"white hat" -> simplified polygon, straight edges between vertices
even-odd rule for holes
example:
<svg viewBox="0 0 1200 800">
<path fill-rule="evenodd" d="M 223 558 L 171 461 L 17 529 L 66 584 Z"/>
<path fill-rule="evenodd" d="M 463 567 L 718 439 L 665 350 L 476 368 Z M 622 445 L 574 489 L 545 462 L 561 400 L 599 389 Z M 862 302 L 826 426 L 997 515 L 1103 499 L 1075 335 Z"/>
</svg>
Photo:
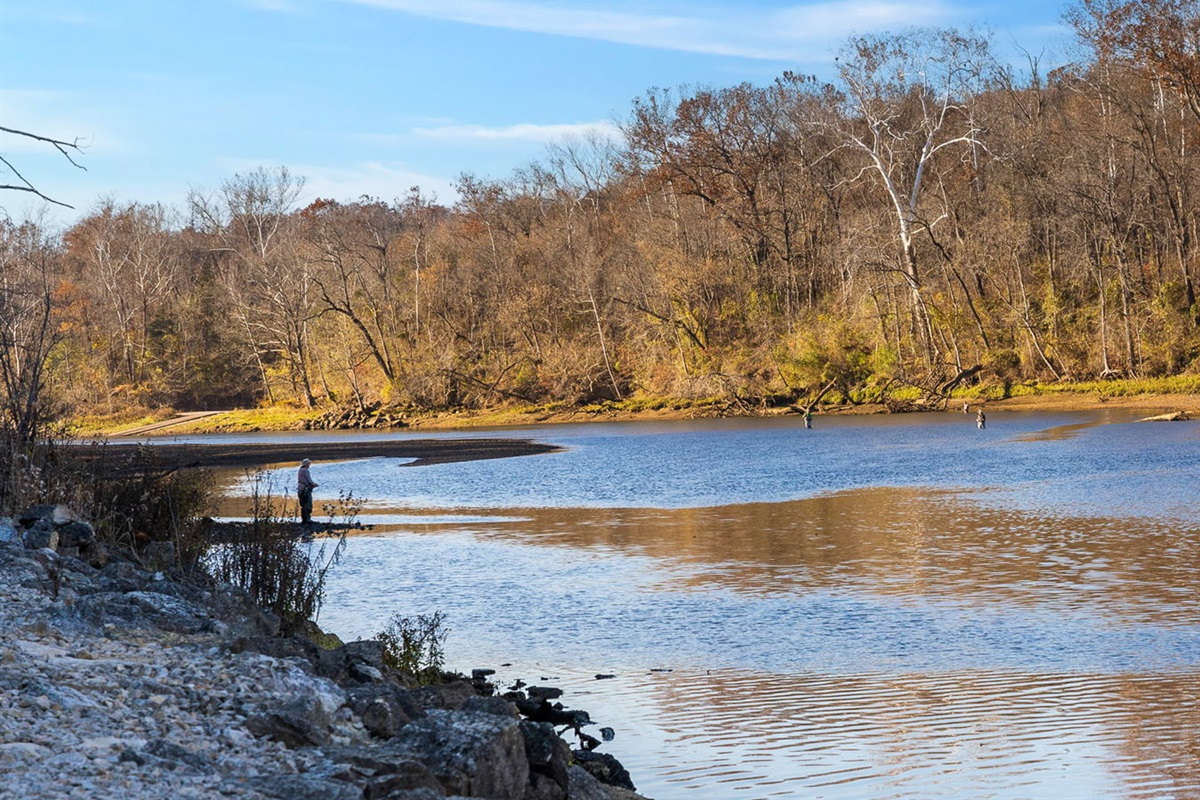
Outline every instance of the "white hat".
<svg viewBox="0 0 1200 800">
<path fill-rule="evenodd" d="M 308 465 L 311 463 L 310 459 L 306 458 L 305 458 L 301 461 L 301 465 Z"/>
</svg>

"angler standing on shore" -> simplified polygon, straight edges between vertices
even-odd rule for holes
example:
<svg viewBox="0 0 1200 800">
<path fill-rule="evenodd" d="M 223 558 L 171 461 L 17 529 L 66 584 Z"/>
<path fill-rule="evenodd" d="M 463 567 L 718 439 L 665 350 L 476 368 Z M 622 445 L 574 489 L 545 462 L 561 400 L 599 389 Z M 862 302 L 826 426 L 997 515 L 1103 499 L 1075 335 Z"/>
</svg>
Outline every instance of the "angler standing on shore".
<svg viewBox="0 0 1200 800">
<path fill-rule="evenodd" d="M 312 492 L 319 485 L 312 478 L 310 474 L 311 459 L 306 458 L 301 461 L 297 476 L 297 490 L 302 524 L 310 524 L 312 511 Z"/>
</svg>

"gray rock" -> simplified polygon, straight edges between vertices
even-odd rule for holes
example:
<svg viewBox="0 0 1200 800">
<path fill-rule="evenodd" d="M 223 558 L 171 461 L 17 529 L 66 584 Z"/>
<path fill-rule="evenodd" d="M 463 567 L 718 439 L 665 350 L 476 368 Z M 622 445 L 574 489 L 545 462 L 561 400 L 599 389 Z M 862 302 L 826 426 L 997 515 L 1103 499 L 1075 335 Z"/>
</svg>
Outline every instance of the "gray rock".
<svg viewBox="0 0 1200 800">
<path fill-rule="evenodd" d="M 585 750 L 575 750 L 572 755 L 576 764 L 586 770 L 595 778 L 605 784 L 624 788 L 633 791 L 637 791 L 628 772 L 615 757 L 609 754 Z"/>
<path fill-rule="evenodd" d="M 397 797 L 444 797 L 446 793 L 444 788 L 430 769 L 419 762 L 408 760 L 404 760 L 384 765 L 381 776 L 369 781 L 361 792 L 364 800 L 375 800 L 382 797 L 392 800 Z"/>
<path fill-rule="evenodd" d="M 552 779 L 539 773 L 531 773 L 530 782 L 523 800 L 566 800 L 566 790 Z"/>
<path fill-rule="evenodd" d="M 348 704 L 353 712 L 359 716 L 365 728 L 375 736 L 382 739 L 390 739 L 396 735 L 397 731 L 413 719 L 423 716 L 424 711 L 408 691 L 393 683 L 351 688 L 348 693 Z"/>
<path fill-rule="evenodd" d="M 524 739 L 527 759 L 533 772 L 547 777 L 564 790 L 568 787 L 567 769 L 571 761 L 572 755 L 570 747 L 557 733 L 552 724 L 524 721 L 520 725 Z"/>
<path fill-rule="evenodd" d="M 469 798 L 462 798 L 458 796 L 447 798 L 444 793 L 439 791 L 428 788 L 417 788 L 419 789 L 399 790 L 391 793 L 385 796 L 383 800 L 441 800 L 446 797 L 446 800 L 469 800 Z"/>
<path fill-rule="evenodd" d="M 207 760 L 204 756 L 194 752 L 183 746 L 167 740 L 156 740 L 147 745 L 140 754 L 154 757 L 151 763 L 171 769 L 182 769 L 202 773 L 211 773 L 216 771 L 216 767 Z"/>
<path fill-rule="evenodd" d="M 25 532 L 23 537 L 26 548 L 36 550 L 44 548 L 53 550 L 57 548 L 59 541 L 59 534 L 52 522 L 44 519 L 37 519 Z"/>
<path fill-rule="evenodd" d="M 96 537 L 93 527 L 85 521 L 75 520 L 56 525 L 56 529 L 59 534 L 59 547 L 80 547 L 94 541 Z"/>
<path fill-rule="evenodd" d="M 470 698 L 477 696 L 473 686 L 467 681 L 456 681 L 451 683 L 422 687 L 415 692 L 415 696 L 424 708 L 431 709 L 453 710 L 458 708 Z"/>
<path fill-rule="evenodd" d="M 19 532 L 17 531 L 11 518 L 5 517 L 0 517 L 0 543 L 17 544 L 23 543 L 23 540 Z"/>
<path fill-rule="evenodd" d="M 567 800 L 610 800 L 608 788 L 580 766 L 573 765 L 568 768 L 568 779 Z"/>
<path fill-rule="evenodd" d="M 26 764 L 41 762 L 53 755 L 52 751 L 44 746 L 28 742 L 0 743 L 0 767 L 11 767 L 18 768 Z"/>
<path fill-rule="evenodd" d="M 352 784 L 341 781 L 306 775 L 292 775 L 288 774 L 256 779 L 252 783 L 253 788 L 263 795 L 281 800 L 362 800 L 363 796 L 361 789 Z"/>
<path fill-rule="evenodd" d="M 80 548 L 80 557 L 96 569 L 102 569 L 108 564 L 111 556 L 108 550 L 103 544 L 98 541 L 91 541 Z"/>
<path fill-rule="evenodd" d="M 166 631 L 187 634 L 204 632 L 212 629 L 212 620 L 204 609 L 184 599 L 156 592 L 134 591 L 125 593 L 111 592 L 101 592 L 81 597 L 76 606 L 80 615 L 86 620 L 98 626 L 113 623 L 135 628 L 155 628 Z"/>
<path fill-rule="evenodd" d="M 402 728 L 395 739 L 397 752 L 428 765 L 448 791 L 469 796 L 522 800 L 529 777 L 529 764 L 526 757 L 524 740 L 519 723 L 515 720 L 487 713 L 431 711 L 427 717 L 412 722 Z"/>
<path fill-rule="evenodd" d="M 18 520 L 22 526 L 27 528 L 31 527 L 40 520 L 44 520 L 52 524 L 66 523 L 77 519 L 77 515 L 64 505 L 44 504 L 32 507 L 19 515 Z"/>
<path fill-rule="evenodd" d="M 515 705 L 507 700 L 497 697 L 485 697 L 476 696 L 468 698 L 458 709 L 464 711 L 474 711 L 493 714 L 504 717 L 519 718 L 519 713 Z"/>
<path fill-rule="evenodd" d="M 278 708 L 252 715 L 247 719 L 246 728 L 255 735 L 277 741 L 291 748 L 309 745 L 324 745 L 331 741 L 330 729 L 332 718 L 328 709 L 314 697 L 302 695 L 295 697 Z"/>
</svg>

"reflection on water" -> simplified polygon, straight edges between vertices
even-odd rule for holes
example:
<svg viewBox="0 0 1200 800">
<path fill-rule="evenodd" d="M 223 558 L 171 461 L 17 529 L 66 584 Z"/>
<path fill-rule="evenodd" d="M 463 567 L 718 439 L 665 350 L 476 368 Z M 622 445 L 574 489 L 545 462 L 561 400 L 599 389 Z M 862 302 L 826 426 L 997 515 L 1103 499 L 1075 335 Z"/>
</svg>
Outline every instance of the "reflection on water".
<svg viewBox="0 0 1200 800">
<path fill-rule="evenodd" d="M 1195 699 L 1200 688 L 1200 530 L 1150 520 L 1046 517 L 994 509 L 948 492 L 877 488 L 784 503 L 697 509 L 525 509 L 519 519 L 481 514 L 469 525 L 423 526 L 355 538 L 333 583 L 322 622 L 347 636 L 368 636 L 381 608 L 408 613 L 444 610 L 451 621 L 450 661 L 461 670 L 513 662 L 508 679 L 553 677 L 572 701 L 621 733 L 606 749 L 628 764 L 646 793 L 661 800 L 695 797 L 1200 797 L 1200 710 Z M 594 681 L 593 673 L 617 673 L 614 681 Z"/>
<path fill-rule="evenodd" d="M 373 533 L 354 536 L 332 580 L 321 622 L 345 637 L 371 636 L 391 613 L 446 612 L 449 622 L 448 661 L 457 670 L 513 664 L 497 678 L 551 681 L 618 737 L 603 747 L 629 766 L 641 790 L 654 798 L 1200 798 L 1200 444 L 1191 425 L 1125 425 L 1123 419 L 998 415 L 982 433 L 947 414 L 912 420 L 821 420 L 811 433 L 775 422 L 544 429 L 542 439 L 570 447 L 566 453 L 502 462 L 411 469 L 381 461 L 319 465 L 323 487 L 354 485 L 373 502 L 363 521 L 379 523 Z"/>
</svg>

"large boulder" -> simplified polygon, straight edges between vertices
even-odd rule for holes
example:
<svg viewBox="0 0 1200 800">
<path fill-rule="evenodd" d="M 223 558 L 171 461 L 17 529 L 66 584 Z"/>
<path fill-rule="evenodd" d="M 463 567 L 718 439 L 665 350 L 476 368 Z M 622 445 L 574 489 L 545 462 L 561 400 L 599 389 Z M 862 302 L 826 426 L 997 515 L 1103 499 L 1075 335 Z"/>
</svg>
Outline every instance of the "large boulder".
<svg viewBox="0 0 1200 800">
<path fill-rule="evenodd" d="M 57 548 L 59 543 L 59 534 L 52 522 L 46 519 L 36 519 L 26 528 L 23 538 L 26 548 L 32 550 L 49 549 L 53 550 Z"/>
<path fill-rule="evenodd" d="M 78 613 L 87 621 L 98 626 L 113 623 L 132 628 L 152 628 L 177 633 L 191 634 L 209 631 L 213 626 L 211 618 L 205 609 L 183 598 L 152 591 L 134 591 L 130 592 L 99 592 L 81 597 L 76 606 Z"/>
<path fill-rule="evenodd" d="M 296 696 L 274 708 L 251 715 L 246 722 L 246 727 L 252 734 L 280 742 L 288 747 L 317 746 L 328 744 L 331 740 L 332 716 L 317 698 L 309 696 Z"/>
<path fill-rule="evenodd" d="M 364 727 L 375 737 L 386 740 L 393 738 L 402 727 L 415 719 L 424 715 L 424 711 L 408 690 L 392 682 L 381 683 L 355 687 L 348 690 L 348 704 L 351 709 L 360 719 Z"/>
<path fill-rule="evenodd" d="M 81 547 L 94 541 L 96 537 L 93 527 L 88 522 L 77 520 L 72 520 L 55 526 L 59 536 L 59 547 Z"/>
<path fill-rule="evenodd" d="M 609 754 L 585 750 L 574 750 L 573 755 L 575 764 L 581 767 L 602 783 L 634 791 L 636 790 L 629 773 L 616 758 Z"/>
<path fill-rule="evenodd" d="M 18 521 L 24 528 L 30 528 L 40 520 L 44 520 L 53 525 L 62 524 L 76 520 L 78 516 L 65 505 L 44 504 L 31 507 L 18 516 Z"/>
<path fill-rule="evenodd" d="M 469 796 L 499 800 L 522 800 L 529 780 L 530 769 L 520 723 L 515 719 L 490 713 L 459 711 L 454 713 L 437 710 L 403 727 L 394 740 L 396 753 L 417 760 L 429 767 L 448 792 Z"/>
</svg>

